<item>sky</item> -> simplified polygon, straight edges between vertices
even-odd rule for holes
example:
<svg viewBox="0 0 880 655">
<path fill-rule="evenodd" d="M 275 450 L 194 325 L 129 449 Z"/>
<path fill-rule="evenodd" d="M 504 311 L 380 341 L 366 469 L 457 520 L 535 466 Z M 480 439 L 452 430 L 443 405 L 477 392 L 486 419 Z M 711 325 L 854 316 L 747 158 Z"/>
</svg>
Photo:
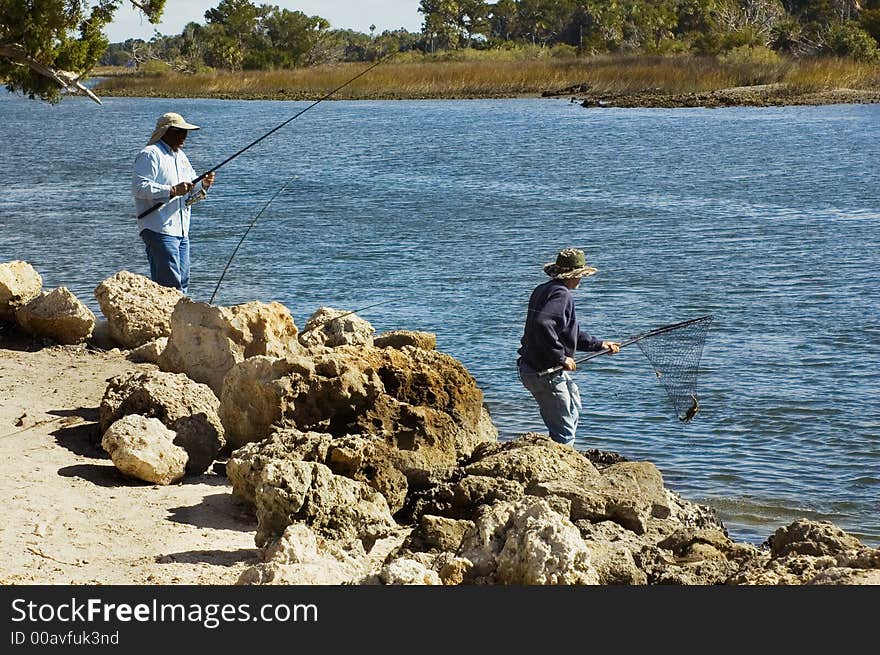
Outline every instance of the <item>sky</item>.
<svg viewBox="0 0 880 655">
<path fill-rule="evenodd" d="M 310 16 L 321 16 L 329 21 L 332 29 L 351 29 L 368 34 L 371 23 L 376 26 L 376 35 L 384 31 L 404 28 L 412 32 L 420 32 L 423 16 L 418 10 L 420 0 L 251 0 L 255 5 L 268 4 L 294 11 L 298 10 Z M 122 42 L 129 38 L 150 39 L 156 30 L 165 35 L 175 35 L 181 33 L 185 25 L 190 22 L 205 23 L 204 16 L 205 11 L 218 5 L 221 0 L 167 0 L 162 20 L 158 25 L 153 25 L 127 2 L 123 3 L 116 15 L 114 22 L 107 26 L 105 33 L 111 42 Z"/>
</svg>

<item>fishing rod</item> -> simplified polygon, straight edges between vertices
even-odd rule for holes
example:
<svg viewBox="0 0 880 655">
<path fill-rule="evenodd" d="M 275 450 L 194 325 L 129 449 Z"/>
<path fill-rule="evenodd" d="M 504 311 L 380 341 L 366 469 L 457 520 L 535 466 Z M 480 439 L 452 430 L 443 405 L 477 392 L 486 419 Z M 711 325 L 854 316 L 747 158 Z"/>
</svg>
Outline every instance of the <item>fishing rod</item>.
<svg viewBox="0 0 880 655">
<path fill-rule="evenodd" d="M 275 132 L 279 130 L 297 118 L 323 101 L 329 98 L 367 73 L 380 64 L 394 53 L 388 53 L 363 71 L 343 84 L 328 93 L 290 118 L 280 124 L 259 138 L 232 155 L 220 163 L 204 173 L 200 175 L 191 182 L 193 186 L 208 175 L 214 172 Z M 167 203 L 165 202 L 159 202 L 138 215 L 138 219 L 143 218 Z"/>
<path fill-rule="evenodd" d="M 262 214 L 267 209 L 274 199 L 284 191 L 290 183 L 297 179 L 296 175 L 285 183 L 269 200 L 255 217 L 247 229 L 244 233 L 226 264 L 221 275 L 209 300 L 209 304 L 213 304 L 214 299 L 219 288 L 228 270 L 231 263 L 248 234 Z"/>
<path fill-rule="evenodd" d="M 350 311 L 344 313 L 321 322 L 311 327 L 307 330 L 305 330 L 300 334 L 304 334 L 329 324 L 334 321 L 370 308 L 399 301 L 404 299 L 409 296 L 405 296 L 397 298 L 382 301 Z"/>
</svg>

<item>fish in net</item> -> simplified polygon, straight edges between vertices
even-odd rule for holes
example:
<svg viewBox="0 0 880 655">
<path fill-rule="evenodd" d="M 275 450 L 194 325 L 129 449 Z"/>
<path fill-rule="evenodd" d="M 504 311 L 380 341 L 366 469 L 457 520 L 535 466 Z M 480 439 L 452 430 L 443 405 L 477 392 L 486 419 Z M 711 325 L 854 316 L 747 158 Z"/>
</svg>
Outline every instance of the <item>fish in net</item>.
<svg viewBox="0 0 880 655">
<path fill-rule="evenodd" d="M 654 368 L 655 375 L 664 387 L 681 421 L 690 422 L 699 410 L 699 404 L 696 388 L 699 365 L 708 329 L 712 320 L 712 315 L 649 331 L 632 339 L 629 343 L 635 343 Z"/>
</svg>

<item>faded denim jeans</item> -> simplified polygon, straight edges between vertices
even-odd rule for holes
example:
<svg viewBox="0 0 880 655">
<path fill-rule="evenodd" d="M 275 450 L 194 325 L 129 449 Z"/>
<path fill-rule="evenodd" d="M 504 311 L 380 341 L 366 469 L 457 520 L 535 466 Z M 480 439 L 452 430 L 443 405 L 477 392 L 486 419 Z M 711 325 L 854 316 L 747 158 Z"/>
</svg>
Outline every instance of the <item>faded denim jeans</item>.
<svg viewBox="0 0 880 655">
<path fill-rule="evenodd" d="M 160 285 L 179 289 L 183 294 L 187 295 L 190 273 L 190 253 L 188 237 L 179 237 L 158 233 L 144 228 L 140 235 L 146 246 L 146 252 L 150 267 L 151 279 Z"/>
<path fill-rule="evenodd" d="M 574 445 L 581 407 L 581 401 L 578 387 L 567 371 L 561 371 L 541 377 L 524 362 L 520 361 L 518 365 L 518 373 L 523 386 L 530 391 L 537 402 L 541 416 L 553 440 L 564 445 Z"/>
</svg>

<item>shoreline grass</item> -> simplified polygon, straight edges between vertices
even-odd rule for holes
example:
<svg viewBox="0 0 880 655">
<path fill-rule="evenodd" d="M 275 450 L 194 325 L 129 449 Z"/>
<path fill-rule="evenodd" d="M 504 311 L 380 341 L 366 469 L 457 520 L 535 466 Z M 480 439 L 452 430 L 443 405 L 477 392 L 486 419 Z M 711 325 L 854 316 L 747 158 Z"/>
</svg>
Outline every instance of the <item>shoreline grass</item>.
<svg viewBox="0 0 880 655">
<path fill-rule="evenodd" d="M 385 99 L 493 98 L 575 94 L 636 95 L 670 95 L 712 92 L 733 88 L 778 84 L 781 93 L 798 94 L 845 89 L 880 91 L 880 65 L 837 59 L 793 60 L 766 53 L 746 53 L 742 56 L 722 59 L 687 56 L 615 56 L 521 60 L 516 59 L 391 62 L 380 65 L 333 96 L 340 100 Z M 96 70 L 92 75 L 103 78 L 94 89 L 101 96 L 186 97 L 311 100 L 320 98 L 366 69 L 369 63 L 346 63 L 299 69 L 268 71 L 215 71 L 193 74 L 178 73 L 153 66 L 146 71 L 133 72 Z"/>
</svg>

